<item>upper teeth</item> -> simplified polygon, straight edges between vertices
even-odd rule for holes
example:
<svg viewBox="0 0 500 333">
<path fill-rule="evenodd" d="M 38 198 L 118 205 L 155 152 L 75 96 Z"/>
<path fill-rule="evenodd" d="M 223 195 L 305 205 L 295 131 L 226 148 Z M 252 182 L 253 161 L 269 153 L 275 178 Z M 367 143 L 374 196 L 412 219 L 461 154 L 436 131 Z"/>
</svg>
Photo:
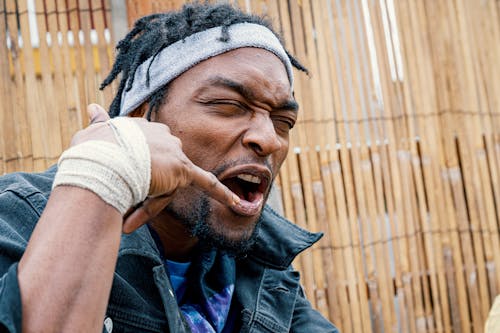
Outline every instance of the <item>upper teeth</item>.
<svg viewBox="0 0 500 333">
<path fill-rule="evenodd" d="M 243 180 L 249 182 L 257 184 L 259 184 L 261 183 L 261 179 L 260 177 L 249 174 L 240 174 L 236 177 Z"/>
</svg>

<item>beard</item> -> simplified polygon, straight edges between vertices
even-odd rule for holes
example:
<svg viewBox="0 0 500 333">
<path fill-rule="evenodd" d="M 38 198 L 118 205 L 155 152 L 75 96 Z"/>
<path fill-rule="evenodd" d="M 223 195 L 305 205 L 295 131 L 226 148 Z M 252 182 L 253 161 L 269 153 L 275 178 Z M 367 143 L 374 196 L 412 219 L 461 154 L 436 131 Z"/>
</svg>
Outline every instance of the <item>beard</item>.
<svg viewBox="0 0 500 333">
<path fill-rule="evenodd" d="M 203 248 L 217 248 L 227 252 L 228 254 L 236 256 L 243 256 L 250 250 L 255 242 L 259 232 L 261 221 L 260 215 L 254 222 L 249 224 L 244 230 L 240 230 L 237 238 L 229 237 L 228 233 L 223 224 L 217 222 L 220 217 L 214 216 L 213 205 L 211 199 L 205 192 L 191 187 L 187 191 L 192 191 L 190 195 L 186 196 L 183 190 L 179 190 L 181 198 L 180 202 L 184 202 L 184 204 L 177 204 L 173 202 L 166 207 L 166 211 L 173 217 L 183 224 L 193 237 L 197 237 L 199 241 L 199 246 Z M 240 160 L 225 164 L 211 171 L 216 177 L 226 169 L 239 164 L 247 162 Z M 266 201 L 269 193 L 265 193 L 264 201 Z M 183 197 L 190 197 L 190 200 L 182 200 Z M 195 195 L 191 194 L 194 190 Z"/>
<path fill-rule="evenodd" d="M 261 217 L 257 219 L 252 228 L 245 230 L 238 239 L 232 239 L 225 235 L 223 226 L 219 225 L 212 217 L 212 211 L 209 198 L 206 194 L 202 193 L 195 202 L 190 205 L 189 209 L 183 209 L 167 207 L 168 213 L 181 222 L 187 229 L 193 237 L 197 237 L 199 241 L 198 246 L 202 248 L 217 248 L 227 252 L 228 254 L 236 256 L 243 256 L 251 249 L 258 235 Z M 215 221 L 215 223 L 210 222 Z"/>
</svg>

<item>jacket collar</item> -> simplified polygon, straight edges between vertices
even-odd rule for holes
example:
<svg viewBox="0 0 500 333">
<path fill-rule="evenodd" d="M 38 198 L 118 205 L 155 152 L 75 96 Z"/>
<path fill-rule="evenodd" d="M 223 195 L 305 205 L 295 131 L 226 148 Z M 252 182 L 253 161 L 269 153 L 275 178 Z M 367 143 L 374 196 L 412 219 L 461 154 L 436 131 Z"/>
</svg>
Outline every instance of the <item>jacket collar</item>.
<svg viewBox="0 0 500 333">
<path fill-rule="evenodd" d="M 264 265 L 279 269 L 286 269 L 292 262 L 297 255 L 317 242 L 323 235 L 323 233 L 312 233 L 295 225 L 274 211 L 270 206 L 266 205 L 261 216 L 260 227 L 257 235 L 256 242 L 248 254 L 248 257 L 260 262 Z M 120 248 L 119 255 L 132 254 L 151 258 L 156 264 L 161 264 L 160 254 L 150 233 L 146 224 L 131 234 L 123 235 Z"/>
<path fill-rule="evenodd" d="M 248 256 L 268 266 L 279 269 L 286 269 L 292 262 L 297 255 L 317 242 L 323 235 L 323 233 L 312 233 L 295 225 L 274 211 L 270 206 L 266 205 L 262 213 L 260 227 L 255 244 Z"/>
</svg>

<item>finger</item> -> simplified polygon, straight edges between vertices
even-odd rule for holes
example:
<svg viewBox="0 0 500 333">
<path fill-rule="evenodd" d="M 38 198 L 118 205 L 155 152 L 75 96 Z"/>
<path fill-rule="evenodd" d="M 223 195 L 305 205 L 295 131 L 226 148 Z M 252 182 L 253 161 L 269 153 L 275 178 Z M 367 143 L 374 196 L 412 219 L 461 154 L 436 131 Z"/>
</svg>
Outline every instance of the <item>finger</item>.
<svg viewBox="0 0 500 333">
<path fill-rule="evenodd" d="M 105 122 L 110 119 L 110 118 L 107 112 L 100 105 L 96 104 L 92 103 L 94 104 L 90 104 L 87 108 L 87 112 L 89 117 L 90 124 L 92 124 L 100 122 Z"/>
<path fill-rule="evenodd" d="M 218 201 L 227 206 L 237 206 L 240 202 L 240 198 L 226 186 L 219 181 L 215 175 L 193 164 L 191 170 L 192 180 L 192 184 L 206 191 L 206 193 Z"/>
<path fill-rule="evenodd" d="M 146 199 L 142 204 L 125 217 L 125 218 L 122 230 L 125 233 L 130 233 L 134 231 L 146 223 L 150 220 L 158 215 L 172 199 L 172 195 L 171 194 L 167 195 L 163 195 L 158 197 Z"/>
</svg>

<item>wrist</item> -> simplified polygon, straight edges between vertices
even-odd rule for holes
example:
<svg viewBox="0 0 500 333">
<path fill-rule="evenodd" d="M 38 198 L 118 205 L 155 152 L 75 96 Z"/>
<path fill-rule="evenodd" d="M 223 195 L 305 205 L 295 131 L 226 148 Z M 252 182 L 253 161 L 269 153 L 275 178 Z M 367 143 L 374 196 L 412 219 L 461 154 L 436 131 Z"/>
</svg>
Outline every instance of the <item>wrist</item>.
<svg viewBox="0 0 500 333">
<path fill-rule="evenodd" d="M 145 199 L 149 191 L 151 175 L 151 159 L 148 146 L 142 130 L 130 118 L 116 118 L 108 122 L 114 134 L 118 144 L 114 144 L 107 141 L 100 141 L 90 140 L 70 148 L 61 155 L 58 164 L 59 168 L 53 183 L 53 188 L 63 185 L 73 186 L 88 190 L 100 197 L 103 201 L 117 209 L 122 215 L 131 207 L 136 205 Z"/>
</svg>

